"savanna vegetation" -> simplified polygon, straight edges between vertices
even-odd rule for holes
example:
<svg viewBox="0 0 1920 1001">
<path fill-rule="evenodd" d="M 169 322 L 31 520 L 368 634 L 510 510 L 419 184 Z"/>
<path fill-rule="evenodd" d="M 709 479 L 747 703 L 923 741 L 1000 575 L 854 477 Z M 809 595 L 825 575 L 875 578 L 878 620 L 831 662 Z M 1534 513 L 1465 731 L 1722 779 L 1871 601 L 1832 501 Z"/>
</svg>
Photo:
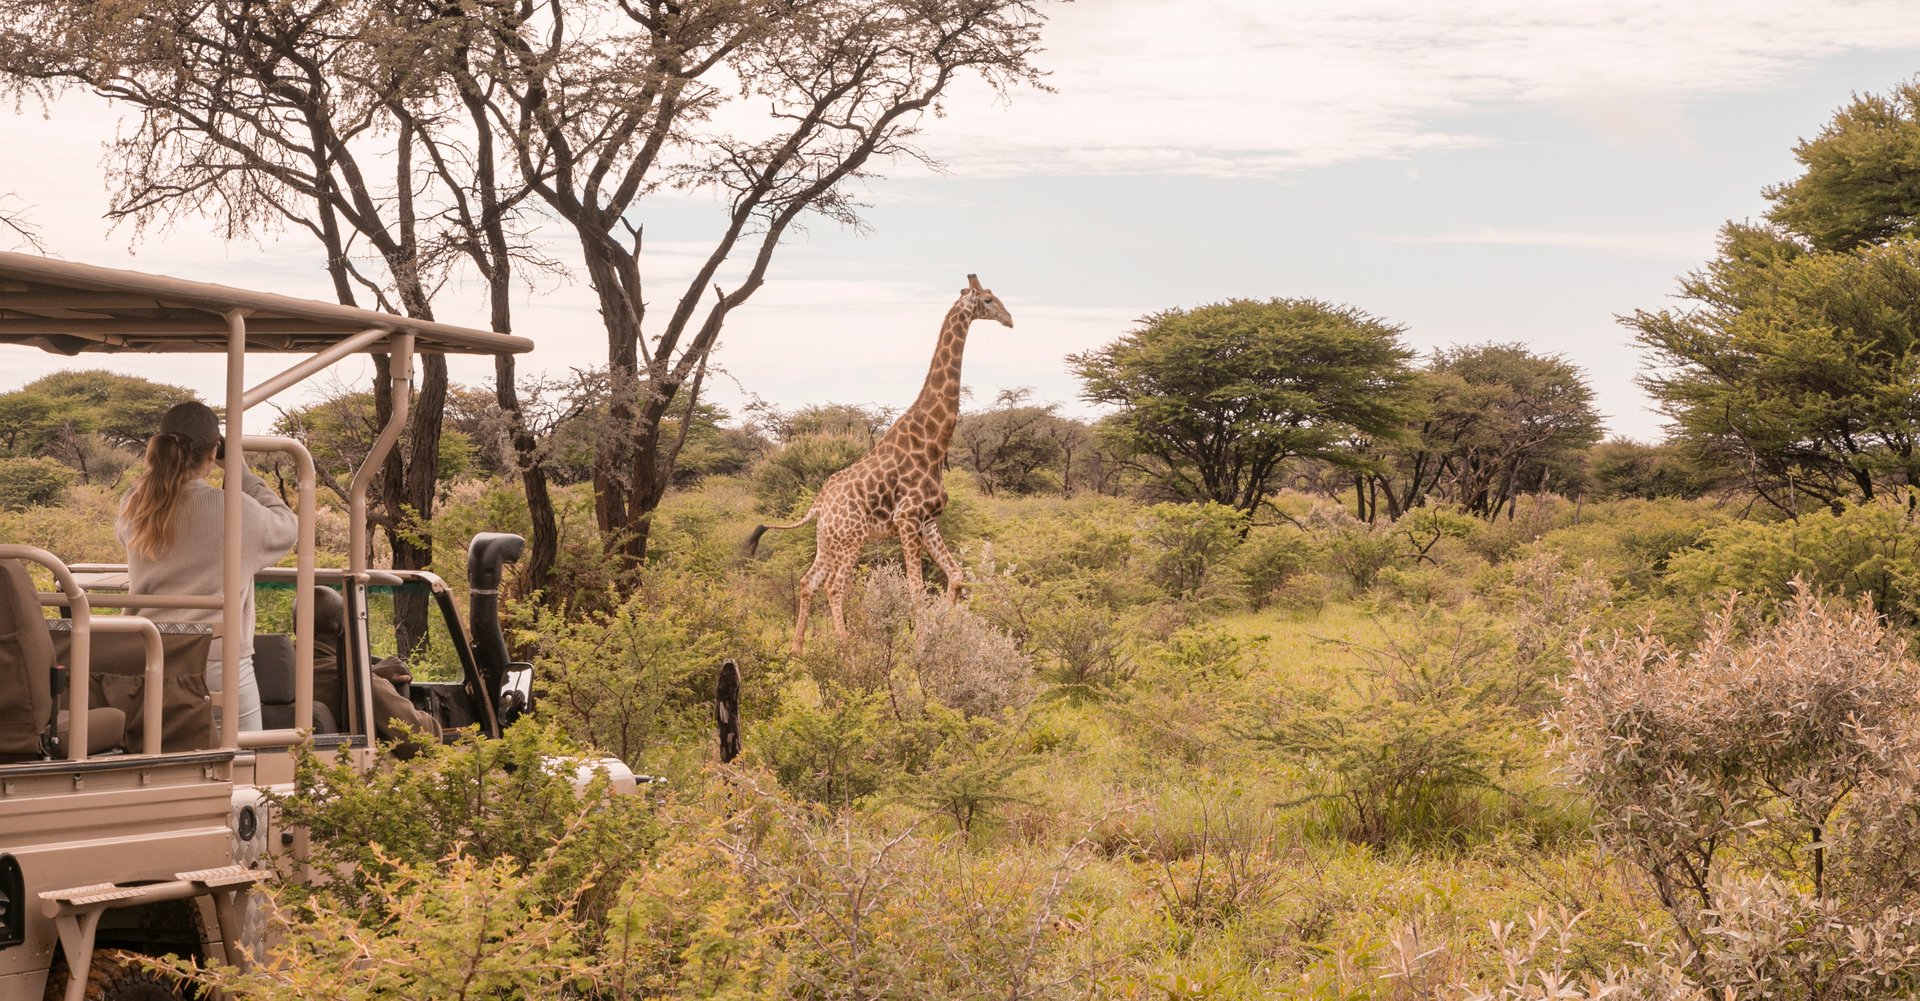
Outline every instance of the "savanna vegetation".
<svg viewBox="0 0 1920 1001">
<path fill-rule="evenodd" d="M 1681 282 L 1688 307 L 1624 318 L 1651 355 L 1647 384 L 1673 420 L 1666 442 L 1609 441 L 1579 368 L 1524 344 L 1467 344 L 1416 357 L 1392 321 L 1316 299 L 1241 299 L 1156 314 L 1072 363 L 1107 416 L 1089 423 L 1015 390 L 965 414 L 955 433 L 942 529 L 969 569 L 966 601 L 909 592 L 893 548 L 868 553 L 843 640 L 823 633 L 797 658 L 785 652 L 810 536 L 784 535 L 749 559 L 739 548 L 755 524 L 801 513 L 825 477 L 868 449 L 894 416 L 842 405 L 728 414 L 696 399 L 703 354 L 620 360 L 567 382 L 446 389 L 440 427 L 387 475 L 434 469 L 432 504 L 391 508 L 381 558 L 410 546 L 451 580 L 472 531 L 552 532 L 550 559 L 514 581 L 509 640 L 542 671 L 536 713 L 500 741 L 433 744 L 369 777 L 311 755 L 282 811 L 308 828 L 339 879 L 275 891 L 284 938 L 254 969 L 169 967 L 239 997 L 1550 999 L 1907 998 L 1920 986 L 1920 665 L 1907 645 L 1920 618 L 1920 545 L 1915 545 L 1917 250 L 1910 164 L 1920 153 L 1920 89 L 1860 98 L 1797 151 L 1807 173 L 1769 192 L 1771 217 L 1727 227 L 1719 258 Z M 49 546 L 74 561 L 115 559 L 111 512 L 136 459 L 129 446 L 173 389 L 102 373 L 72 372 L 0 396 L 0 538 Z M 345 386 L 282 420 L 335 470 L 364 447 L 378 401 Z M 730 655 L 745 669 L 745 755 L 715 764 L 708 705 L 714 664 Z M 664 782 L 622 797 L 541 764 L 572 748 L 612 754 Z M 681 404 L 635 415 L 638 381 L 686 378 Z M 321 527 L 335 560 L 346 537 L 336 504 Z M 649 469 L 608 496 L 616 465 Z"/>
</svg>

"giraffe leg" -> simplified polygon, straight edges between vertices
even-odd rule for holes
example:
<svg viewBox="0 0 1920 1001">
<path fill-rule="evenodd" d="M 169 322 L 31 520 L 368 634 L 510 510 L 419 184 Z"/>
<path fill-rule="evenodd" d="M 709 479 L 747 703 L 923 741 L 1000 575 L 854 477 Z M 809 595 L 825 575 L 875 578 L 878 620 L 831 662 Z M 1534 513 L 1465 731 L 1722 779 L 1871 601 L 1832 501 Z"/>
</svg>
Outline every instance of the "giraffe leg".
<svg viewBox="0 0 1920 1001">
<path fill-rule="evenodd" d="M 895 523 L 896 531 L 902 545 L 904 564 L 909 593 L 917 603 L 923 594 L 924 584 L 921 562 L 921 548 L 918 532 L 918 526 L 906 519 Z"/>
<path fill-rule="evenodd" d="M 845 599 L 859 551 L 857 546 L 849 549 L 843 557 L 836 553 L 836 559 L 828 574 L 826 586 L 829 607 L 836 637 L 843 640 L 848 636 L 844 613 Z"/>
<path fill-rule="evenodd" d="M 798 657 L 803 651 L 806 629 L 813 597 L 824 581 L 826 558 L 824 552 L 817 552 L 813 563 L 800 580 L 799 604 L 794 635 L 791 647 L 792 656 Z"/>
<path fill-rule="evenodd" d="M 964 571 L 960 561 L 945 544 L 935 520 L 930 519 L 921 524 L 919 529 L 921 540 L 947 578 L 947 596 L 949 600 L 957 602 L 961 596 L 961 592 L 964 581 Z"/>
</svg>

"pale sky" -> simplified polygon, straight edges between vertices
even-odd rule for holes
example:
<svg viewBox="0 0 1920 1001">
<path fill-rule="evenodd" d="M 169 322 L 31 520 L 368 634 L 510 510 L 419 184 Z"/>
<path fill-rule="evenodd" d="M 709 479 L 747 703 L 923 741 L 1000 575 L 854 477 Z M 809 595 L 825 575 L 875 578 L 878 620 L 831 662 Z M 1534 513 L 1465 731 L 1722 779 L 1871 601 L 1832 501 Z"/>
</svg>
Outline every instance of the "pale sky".
<svg viewBox="0 0 1920 1001">
<path fill-rule="evenodd" d="M 867 187 L 867 234 L 817 221 L 782 249 L 769 284 L 730 320 L 716 357 L 730 375 L 713 398 L 736 407 L 748 392 L 784 407 L 830 401 L 902 406 L 917 392 L 941 317 L 970 271 L 1009 302 L 1017 328 L 978 327 L 968 347 L 964 376 L 982 405 L 1000 388 L 1023 387 L 1084 414 L 1063 356 L 1112 340 L 1148 311 L 1239 297 L 1311 297 L 1348 303 L 1403 325 L 1415 349 L 1500 339 L 1564 354 L 1588 372 L 1613 432 L 1657 438 L 1660 423 L 1633 382 L 1643 361 L 1615 315 L 1668 304 L 1679 276 L 1708 259 L 1719 224 L 1763 212 L 1762 187 L 1794 176 L 1791 148 L 1857 91 L 1881 91 L 1920 72 L 1920 2 L 1898 0 L 1083 0 L 1055 8 L 1042 59 L 1056 93 L 1018 92 L 1006 103 L 973 89 L 954 93 L 945 118 L 928 121 L 924 144 L 949 167 L 943 176 L 903 168 Z M 50 110 L 0 108 L 0 190 L 39 227 L 50 250 L 62 258 L 327 299 L 330 289 L 304 233 L 228 245 L 209 221 L 142 238 L 106 229 L 100 157 L 117 112 L 81 95 Z M 604 359 L 604 341 L 584 281 L 557 287 L 516 306 L 516 331 L 540 344 L 524 366 L 556 373 Z M 656 273 L 669 274 L 717 223 L 711 205 L 681 200 L 648 214 Z M 211 356 L 107 360 L 110 367 L 218 394 L 222 381 Z M 0 349 L 0 391 L 76 362 L 26 349 Z M 440 319 L 485 326 L 477 301 L 441 303 Z M 487 362 L 455 360 L 455 379 L 479 384 L 491 377 Z M 371 366 L 350 361 L 341 376 L 365 379 Z"/>
</svg>

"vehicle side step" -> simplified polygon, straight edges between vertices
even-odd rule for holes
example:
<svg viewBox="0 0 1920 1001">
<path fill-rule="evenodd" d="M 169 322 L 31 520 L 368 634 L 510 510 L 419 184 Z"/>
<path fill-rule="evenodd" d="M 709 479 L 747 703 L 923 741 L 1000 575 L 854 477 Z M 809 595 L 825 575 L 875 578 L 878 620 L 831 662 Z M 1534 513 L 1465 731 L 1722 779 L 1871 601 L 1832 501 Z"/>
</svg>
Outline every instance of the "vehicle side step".
<svg viewBox="0 0 1920 1001">
<path fill-rule="evenodd" d="M 248 885 L 266 880 L 273 874 L 267 870 L 251 869 L 240 864 L 222 867 L 177 873 L 175 879 L 194 883 L 210 888 Z"/>
<path fill-rule="evenodd" d="M 238 947 L 246 903 L 245 891 L 254 884 L 272 878 L 273 872 L 236 865 L 177 873 L 173 881 L 140 885 L 92 884 L 38 893 L 44 915 L 55 921 L 70 971 L 65 1001 L 83 1001 L 98 924 L 106 910 L 206 895 L 212 897 L 228 964 L 244 968 L 247 958 Z"/>
</svg>

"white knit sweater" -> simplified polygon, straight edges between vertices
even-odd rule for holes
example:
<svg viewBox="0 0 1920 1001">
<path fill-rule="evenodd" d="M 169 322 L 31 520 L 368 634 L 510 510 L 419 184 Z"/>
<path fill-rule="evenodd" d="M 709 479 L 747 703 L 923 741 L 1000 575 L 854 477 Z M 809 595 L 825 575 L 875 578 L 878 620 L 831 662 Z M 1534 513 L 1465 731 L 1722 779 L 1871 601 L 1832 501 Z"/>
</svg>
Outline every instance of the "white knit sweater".
<svg viewBox="0 0 1920 1001">
<path fill-rule="evenodd" d="M 201 479 L 189 483 L 176 509 L 173 545 L 164 556 L 155 560 L 129 551 L 129 574 L 132 593 L 220 596 L 223 592 L 224 492 Z M 241 560 L 248 576 L 275 564 L 291 550 L 297 539 L 297 516 L 270 487 L 249 471 L 243 475 Z M 218 609 L 129 609 L 129 613 L 160 621 L 207 623 L 218 633 L 222 615 Z M 238 657 L 252 656 L 255 629 L 253 587 L 247 588 L 236 643 Z M 130 529 L 124 516 L 116 520 L 116 535 L 124 546 Z M 222 639 L 216 638 L 209 653 L 210 662 L 222 660 Z"/>
</svg>

